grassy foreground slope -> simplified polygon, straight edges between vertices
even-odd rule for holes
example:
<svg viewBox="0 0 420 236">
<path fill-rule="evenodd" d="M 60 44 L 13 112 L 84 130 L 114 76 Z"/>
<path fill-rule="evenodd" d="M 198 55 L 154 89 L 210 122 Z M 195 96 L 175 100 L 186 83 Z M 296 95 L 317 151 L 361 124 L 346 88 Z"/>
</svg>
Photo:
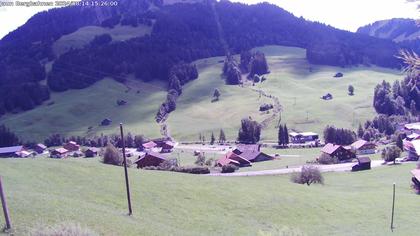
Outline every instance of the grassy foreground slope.
<svg viewBox="0 0 420 236">
<path fill-rule="evenodd" d="M 113 133 L 118 133 L 118 122 L 123 122 L 126 126 L 127 131 L 137 134 L 144 134 L 151 137 L 158 137 L 160 128 L 154 120 L 154 117 L 159 106 L 166 96 L 166 92 L 164 84 L 154 83 L 145 83 L 133 81 L 127 86 L 110 79 L 106 79 L 98 82 L 92 86 L 82 90 L 70 90 L 63 93 L 51 93 L 51 99 L 35 109 L 23 113 L 6 115 L 0 120 L 25 140 L 36 141 L 41 141 L 46 137 L 52 134 L 57 133 L 67 136 L 74 135 L 89 136 Z M 109 126 L 99 126 L 100 122 L 106 118 L 112 119 L 113 123 Z M 124 106 L 117 106 L 117 100 L 121 99 L 126 100 L 128 104 Z M 89 132 L 88 128 L 91 126 L 93 127 Z M 47 104 L 54 102 L 51 106 Z"/>
<path fill-rule="evenodd" d="M 126 216 L 126 208 L 123 169 L 116 167 L 100 164 L 97 159 L 73 159 L 63 160 L 41 159 L 1 159 L 0 164 L 11 217 L 13 221 L 16 235 L 22 235 L 41 225 L 52 225 L 63 222 L 76 222 L 88 227 L 102 235 L 280 235 L 282 233 L 299 232 L 305 235 L 415 235 L 418 231 L 417 220 L 420 209 L 419 197 L 410 190 L 410 170 L 415 165 L 407 165 L 392 167 L 384 167 L 370 171 L 358 173 L 335 173 L 325 174 L 326 184 L 310 187 L 290 183 L 289 176 L 242 177 L 237 178 L 200 176 L 163 172 L 130 169 L 130 175 L 134 216 L 130 217 Z M 397 183 L 397 195 L 395 224 L 396 228 L 392 234 L 389 228 L 392 190 L 392 182 Z M 2 216 L 0 224 L 4 224 Z"/>
<path fill-rule="evenodd" d="M 278 46 L 267 46 L 255 49 L 262 51 L 266 54 L 271 72 L 267 77 L 267 81 L 255 86 L 274 96 L 278 97 L 283 107 L 282 118 L 282 123 L 287 123 L 288 127 L 300 131 L 310 131 L 322 133 L 322 131 L 327 124 L 332 124 L 339 127 L 356 129 L 359 123 L 374 117 L 375 113 L 372 103 L 374 87 L 383 80 L 392 82 L 403 77 L 399 71 L 375 67 L 363 67 L 343 68 L 327 66 L 312 65 L 307 62 L 304 49 Z M 259 121 L 268 116 L 259 114 L 259 105 L 272 101 L 266 98 L 259 98 L 258 94 L 249 88 L 242 88 L 238 86 L 226 86 L 221 78 L 222 64 L 216 62 L 224 58 L 213 58 L 198 61 L 200 72 L 199 79 L 185 86 L 184 91 L 177 104 L 177 110 L 170 115 L 169 123 L 175 137 L 184 140 L 196 140 L 200 132 L 205 134 L 208 140 L 213 130 L 217 135 L 220 128 L 224 129 L 229 139 L 236 139 L 241 119 L 250 116 Z M 262 134 L 262 138 L 266 140 L 277 140 L 276 120 Z M 221 89 L 221 100 L 216 103 L 211 103 L 211 97 L 215 88 Z M 331 93 L 335 98 L 330 101 L 325 101 L 319 98 L 327 93 Z M 355 88 L 355 96 L 349 96 L 346 91 L 351 83 Z M 338 72 L 344 73 L 344 78 L 332 78 Z"/>
</svg>

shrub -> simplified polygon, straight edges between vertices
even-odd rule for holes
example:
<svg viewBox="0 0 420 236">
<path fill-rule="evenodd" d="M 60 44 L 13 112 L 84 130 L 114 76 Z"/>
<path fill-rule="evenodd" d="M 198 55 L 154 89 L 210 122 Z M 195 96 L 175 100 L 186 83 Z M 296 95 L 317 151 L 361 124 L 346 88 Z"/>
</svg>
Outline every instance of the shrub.
<svg viewBox="0 0 420 236">
<path fill-rule="evenodd" d="M 222 170 L 221 173 L 232 173 L 239 169 L 237 166 L 230 164 L 222 166 Z"/>
<path fill-rule="evenodd" d="M 382 150 L 382 154 L 381 155 L 383 160 L 387 162 L 389 162 L 393 161 L 395 165 L 395 163 L 396 159 L 400 157 L 401 153 L 401 149 L 396 146 L 389 146 L 391 147 L 386 147 L 386 148 Z"/>
<path fill-rule="evenodd" d="M 291 181 L 295 183 L 302 184 L 307 184 L 308 186 L 312 184 L 312 183 L 316 183 L 323 184 L 324 180 L 322 175 L 318 168 L 317 168 L 313 166 L 303 166 L 301 170 L 301 172 L 294 173 L 291 178 Z"/>
<path fill-rule="evenodd" d="M 173 170 L 173 171 L 178 172 L 194 174 L 208 174 L 210 173 L 210 169 L 206 166 L 185 166 L 181 167 L 178 167 Z"/>
<path fill-rule="evenodd" d="M 196 165 L 203 166 L 205 164 L 206 160 L 206 159 L 203 153 L 200 153 L 197 157 L 196 161 L 195 162 Z"/>
<path fill-rule="evenodd" d="M 103 163 L 108 164 L 121 166 L 123 162 L 123 159 L 120 153 L 114 145 L 110 143 L 109 142 L 105 150 L 103 158 Z"/>
<path fill-rule="evenodd" d="M 330 155 L 326 154 L 327 153 L 322 153 L 319 157 L 318 159 L 318 163 L 321 164 L 326 165 L 333 164 L 337 164 L 338 162 L 338 160 Z"/>
<path fill-rule="evenodd" d="M 99 235 L 89 229 L 83 227 L 78 224 L 70 223 L 61 223 L 61 224 L 53 226 L 41 227 L 37 229 L 36 229 L 29 235 L 36 236 L 94 236 Z"/>
<path fill-rule="evenodd" d="M 174 168 L 179 166 L 178 164 L 178 160 L 176 159 L 169 159 L 164 161 L 158 166 L 163 170 L 172 170 Z"/>
<path fill-rule="evenodd" d="M 205 161 L 205 165 L 209 167 L 213 166 L 214 160 L 213 158 L 210 158 Z"/>
</svg>

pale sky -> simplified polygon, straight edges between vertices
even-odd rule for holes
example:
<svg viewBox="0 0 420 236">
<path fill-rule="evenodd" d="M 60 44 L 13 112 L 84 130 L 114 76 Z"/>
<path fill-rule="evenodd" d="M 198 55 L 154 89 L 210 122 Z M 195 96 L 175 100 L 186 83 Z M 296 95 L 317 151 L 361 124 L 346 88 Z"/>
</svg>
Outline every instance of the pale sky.
<svg viewBox="0 0 420 236">
<path fill-rule="evenodd" d="M 308 20 L 317 21 L 331 25 L 337 28 L 343 29 L 351 31 L 356 31 L 358 27 L 380 20 L 392 18 L 411 18 L 416 19 L 420 18 L 420 14 L 416 7 L 420 2 L 414 3 L 409 3 L 405 0 L 264 0 L 277 5 L 299 17 L 302 16 Z M 40 11 L 48 9 L 44 7 L 16 7 L 0 7 L 0 39 L 9 32 L 15 29 L 26 22 L 33 15 Z M 251 4 L 262 2 L 261 0 L 231 0 L 235 2 L 241 2 Z M 0 0 L 0 3 L 6 1 L 13 1 L 11 0 Z M 54 1 L 52 0 L 43 0 L 46 1 Z"/>
</svg>

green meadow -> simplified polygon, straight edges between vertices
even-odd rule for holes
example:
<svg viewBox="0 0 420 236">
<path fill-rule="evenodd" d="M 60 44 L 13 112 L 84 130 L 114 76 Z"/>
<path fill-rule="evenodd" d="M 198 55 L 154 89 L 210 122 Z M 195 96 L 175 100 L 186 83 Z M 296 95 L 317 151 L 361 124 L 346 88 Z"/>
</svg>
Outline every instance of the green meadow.
<svg viewBox="0 0 420 236">
<path fill-rule="evenodd" d="M 410 170 L 416 165 L 412 164 L 382 167 L 369 171 L 354 173 L 324 173 L 325 184 L 307 186 L 290 183 L 290 176 L 226 177 L 199 176 L 169 172 L 147 171 L 130 168 L 129 172 L 134 216 L 127 216 L 127 208 L 123 168 L 101 164 L 97 159 L 74 159 L 56 160 L 44 158 L 37 159 L 0 159 L 0 168 L 15 235 L 25 235 L 42 226 L 59 224 L 64 222 L 80 224 L 102 235 L 351 235 L 416 235 L 418 231 L 419 196 L 413 193 L 410 187 Z M 395 229 L 393 234 L 390 229 L 392 185 L 395 181 L 396 185 Z M 0 216 L 0 224 L 4 224 L 4 219 Z"/>
</svg>

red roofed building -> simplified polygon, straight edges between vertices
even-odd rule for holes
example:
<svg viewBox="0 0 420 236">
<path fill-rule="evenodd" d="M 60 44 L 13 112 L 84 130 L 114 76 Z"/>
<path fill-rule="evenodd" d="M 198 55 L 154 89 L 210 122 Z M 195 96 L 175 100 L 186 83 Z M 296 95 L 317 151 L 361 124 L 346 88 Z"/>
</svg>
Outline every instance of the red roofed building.
<svg viewBox="0 0 420 236">
<path fill-rule="evenodd" d="M 363 140 L 359 140 L 351 144 L 351 149 L 355 151 L 358 155 L 372 154 L 376 153 L 376 144 Z"/>
<path fill-rule="evenodd" d="M 340 145 L 336 145 L 331 143 L 327 143 L 322 149 L 321 152 L 322 152 L 336 158 L 340 161 L 350 160 L 356 157 L 355 153 L 354 153 L 349 149 L 347 149 Z"/>
<path fill-rule="evenodd" d="M 240 167 L 251 166 L 251 162 L 248 160 L 238 155 L 233 152 L 229 152 L 218 160 L 217 163 L 218 166 L 224 166 L 228 164 L 232 164 Z"/>
<path fill-rule="evenodd" d="M 149 152 L 150 153 L 146 153 L 145 155 L 134 162 L 135 163 L 137 164 L 137 168 L 143 168 L 149 166 L 158 166 L 167 159 L 159 153 Z"/>
<path fill-rule="evenodd" d="M 75 142 L 73 141 L 69 141 L 71 142 L 66 143 L 63 147 L 69 151 L 78 151 L 80 149 L 80 145 L 79 145 Z"/>
</svg>

